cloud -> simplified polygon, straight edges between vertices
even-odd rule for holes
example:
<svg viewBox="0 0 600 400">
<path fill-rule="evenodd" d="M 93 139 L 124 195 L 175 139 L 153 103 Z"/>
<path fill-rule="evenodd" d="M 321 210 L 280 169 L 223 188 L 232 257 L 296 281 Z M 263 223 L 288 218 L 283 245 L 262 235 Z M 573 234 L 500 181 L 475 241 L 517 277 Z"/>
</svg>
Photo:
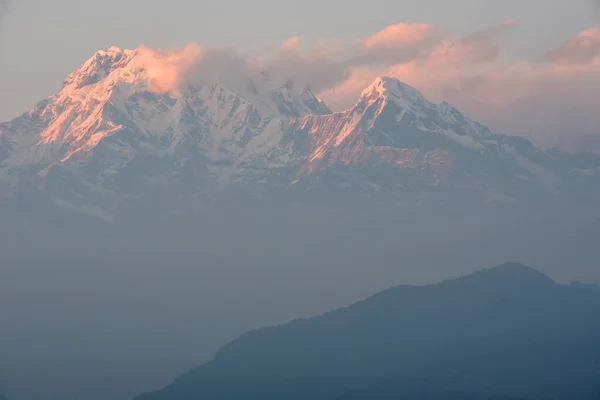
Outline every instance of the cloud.
<svg viewBox="0 0 600 400">
<path fill-rule="evenodd" d="M 187 64 L 181 76 L 182 83 L 186 83 L 190 82 L 202 84 L 211 84 L 218 81 L 227 86 L 232 90 L 246 85 L 248 78 L 253 76 L 254 71 L 246 58 L 238 53 L 235 49 L 229 48 L 218 48 L 216 49 L 201 49 L 195 56 L 191 58 L 191 62 Z"/>
<path fill-rule="evenodd" d="M 387 66 L 411 60 L 418 56 L 423 50 L 431 46 L 439 41 L 441 30 L 437 27 L 426 24 L 417 24 L 399 23 L 388 27 L 373 35 L 360 40 L 356 45 L 353 57 L 348 61 L 352 65 L 380 65 Z"/>
<path fill-rule="evenodd" d="M 254 64 L 258 64 L 258 69 L 265 71 L 275 80 L 284 81 L 290 80 L 299 86 L 308 85 L 314 92 L 324 92 L 340 85 L 347 81 L 355 69 L 364 67 L 374 69 L 393 65 L 413 59 L 432 47 L 441 40 L 441 28 L 425 24 L 414 24 L 400 23 L 388 27 L 375 34 L 352 43 L 342 40 L 320 41 L 311 46 L 305 46 L 300 37 L 292 37 L 283 42 L 276 51 L 263 51 L 252 54 L 250 58 Z"/>
<path fill-rule="evenodd" d="M 400 62 L 386 65 L 382 68 L 378 68 L 376 62 L 370 64 L 366 61 L 361 65 L 352 69 L 350 77 L 339 85 L 321 94 L 324 99 L 332 106 L 337 109 L 349 107 L 363 89 L 378 76 L 385 75 L 395 77 L 419 88 L 428 87 L 443 88 L 457 83 L 456 79 L 463 73 L 471 73 L 479 68 L 483 64 L 489 64 L 496 60 L 500 52 L 499 48 L 495 41 L 498 36 L 516 25 L 515 21 L 508 21 L 459 38 L 441 37 L 439 29 L 428 26 L 422 26 L 417 31 L 424 32 L 419 35 L 414 32 L 402 43 L 422 43 L 412 55 Z M 368 39 L 388 38 L 393 35 L 380 33 L 389 32 L 387 29 Z M 387 40 L 397 45 L 400 41 Z M 378 44 L 377 39 L 370 42 Z M 397 33 L 401 30 L 392 30 Z M 429 31 L 433 34 L 424 34 Z"/>
<path fill-rule="evenodd" d="M 535 62 L 528 60 L 510 62 L 498 60 L 501 50 L 495 40 L 502 33 L 515 26 L 515 22 L 508 22 L 481 31 L 463 38 L 443 40 L 425 55 L 421 54 L 411 60 L 382 68 L 364 66 L 353 68 L 348 78 L 335 87 L 319 94 L 334 110 L 350 107 L 361 91 L 377 76 L 384 75 L 395 77 L 416 87 L 433 101 L 448 101 L 472 118 L 490 126 L 494 131 L 527 137 L 540 146 L 557 146 L 569 150 L 589 150 L 590 137 L 600 134 L 600 96 L 600 59 L 598 55 L 596 30 L 587 30 L 570 39 L 558 48 L 548 53 L 553 55 L 548 62 Z"/>
<path fill-rule="evenodd" d="M 512 61 L 503 55 L 503 49 L 498 43 L 502 36 L 517 26 L 516 22 L 508 21 L 462 37 L 453 38 L 440 28 L 424 24 L 396 24 L 355 42 L 336 40 L 307 44 L 299 37 L 290 38 L 274 48 L 241 54 L 233 49 L 207 49 L 192 45 L 174 52 L 156 52 L 142 47 L 141 59 L 155 87 L 161 90 L 169 90 L 190 82 L 209 83 L 219 81 L 233 89 L 247 84 L 247 78 L 264 76 L 281 83 L 292 81 L 299 88 L 307 85 L 336 111 L 353 106 L 361 91 L 379 76 L 392 76 L 414 86 L 435 102 L 448 101 L 469 116 L 491 127 L 493 131 L 524 136 L 543 146 L 558 146 L 571 150 L 589 149 L 585 143 L 591 135 L 600 134 L 600 78 L 600 29 L 590 29 L 582 32 L 550 51 L 538 50 L 549 55 L 542 61 L 522 60 Z"/>
<path fill-rule="evenodd" d="M 559 64 L 585 64 L 590 63 L 596 58 L 600 56 L 600 29 L 596 28 L 593 28 L 582 32 L 564 43 L 557 49 L 548 53 L 548 58 L 553 62 Z"/>
<path fill-rule="evenodd" d="M 266 51 L 256 53 L 249 58 L 255 69 L 265 73 L 273 80 L 284 82 L 289 81 L 300 87 L 309 86 L 313 91 L 318 92 L 336 85 L 347 78 L 349 70 L 343 59 L 346 45 L 345 41 L 319 42 L 306 49 L 299 37 L 293 37 L 283 42 L 280 48 L 270 52 Z"/>
<path fill-rule="evenodd" d="M 464 73 L 453 78 L 455 83 L 439 82 L 437 87 L 430 86 L 424 89 L 439 98 L 443 97 L 471 116 L 491 126 L 495 131 L 519 135 L 530 139 L 539 145 L 548 147 L 555 146 L 570 150 L 591 150 L 583 146 L 583 140 L 591 135 L 599 134 L 600 118 L 596 110 L 600 109 L 600 102 L 597 95 L 600 91 L 600 63 L 571 66 L 522 62 L 517 64 L 495 66 L 479 74 L 471 75 Z"/>
<path fill-rule="evenodd" d="M 295 36 L 286 40 L 282 43 L 281 48 L 284 50 L 296 50 L 300 49 L 301 43 L 301 39 L 299 36 Z"/>
<path fill-rule="evenodd" d="M 171 51 L 159 51 L 140 46 L 137 50 L 138 54 L 135 59 L 136 65 L 143 69 L 153 90 L 161 92 L 167 92 L 176 89 L 185 81 L 196 63 L 204 56 L 203 50 L 198 45 L 190 45 L 182 49 Z"/>
<path fill-rule="evenodd" d="M 277 49 L 263 49 L 242 55 L 232 48 L 205 48 L 192 44 L 178 50 L 168 51 L 157 51 L 141 46 L 137 49 L 136 63 L 143 68 L 153 89 L 162 92 L 177 90 L 188 84 L 211 84 L 218 81 L 233 91 L 248 87 L 249 80 L 258 81 L 265 78 L 275 82 L 291 84 L 300 90 L 308 86 L 316 93 L 338 84 L 348 77 L 349 70 L 340 57 L 333 57 L 337 48 L 342 48 L 345 44 L 337 42 L 321 42 L 307 49 L 303 48 L 301 38 L 295 37 L 287 40 Z"/>
<path fill-rule="evenodd" d="M 428 57 L 431 60 L 436 60 L 438 63 L 460 65 L 471 65 L 495 61 L 501 51 L 496 41 L 499 36 L 517 25 L 517 21 L 508 21 L 497 25 L 491 26 L 456 40 L 447 40 L 441 43 Z"/>
</svg>

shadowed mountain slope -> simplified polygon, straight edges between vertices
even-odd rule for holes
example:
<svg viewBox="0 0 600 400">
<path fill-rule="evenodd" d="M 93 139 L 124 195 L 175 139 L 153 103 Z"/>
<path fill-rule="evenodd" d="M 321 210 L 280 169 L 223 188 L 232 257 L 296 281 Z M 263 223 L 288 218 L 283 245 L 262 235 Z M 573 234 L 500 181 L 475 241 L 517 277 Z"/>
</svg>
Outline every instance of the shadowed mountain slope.
<svg viewBox="0 0 600 400">
<path fill-rule="evenodd" d="M 421 287 L 397 287 L 345 308 L 314 318 L 293 321 L 288 324 L 250 332 L 222 348 L 211 362 L 187 373 L 158 393 L 141 396 L 136 400 L 238 399 L 285 399 L 390 398 L 385 396 L 407 396 L 403 398 L 519 399 L 593 399 L 600 386 L 600 292 L 596 286 L 558 284 L 543 274 L 518 264 L 507 264 L 458 279 Z M 380 393 L 371 398 L 363 393 Z"/>
</svg>

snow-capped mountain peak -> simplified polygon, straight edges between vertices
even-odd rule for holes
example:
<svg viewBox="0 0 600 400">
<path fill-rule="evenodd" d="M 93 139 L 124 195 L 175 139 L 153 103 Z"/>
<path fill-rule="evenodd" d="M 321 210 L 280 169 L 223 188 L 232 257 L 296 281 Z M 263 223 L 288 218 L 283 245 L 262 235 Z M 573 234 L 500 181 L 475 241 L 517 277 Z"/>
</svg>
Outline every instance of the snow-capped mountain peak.
<svg viewBox="0 0 600 400">
<path fill-rule="evenodd" d="M 466 117 L 459 111 L 446 102 L 435 104 L 430 101 L 417 89 L 395 78 L 387 77 L 379 77 L 361 93 L 359 100 L 355 108 L 362 110 L 371 110 L 370 114 L 375 118 L 386 112 L 395 114 L 394 118 L 398 121 L 405 120 L 418 120 L 413 122 L 420 130 L 442 133 L 447 133 L 452 136 L 456 135 L 477 138 L 489 137 L 492 133 L 487 127 Z"/>
<path fill-rule="evenodd" d="M 103 97 L 116 86 L 132 85 L 134 91 L 148 91 L 162 94 L 167 93 L 177 98 L 184 92 L 199 92 L 203 87 L 216 85 L 250 103 L 265 117 L 278 117 L 285 116 L 298 117 L 309 114 L 326 114 L 332 111 L 307 87 L 296 86 L 291 82 L 276 82 L 262 74 L 249 71 L 247 76 L 240 76 L 236 74 L 227 74 L 223 77 L 218 70 L 207 77 L 201 76 L 197 80 L 189 70 L 194 68 L 194 64 L 203 53 L 190 50 L 183 53 L 159 53 L 142 47 L 134 50 L 120 48 L 113 46 L 106 50 L 100 50 L 66 78 L 59 96 L 75 98 L 89 97 L 98 98 Z"/>
<path fill-rule="evenodd" d="M 66 87 L 67 90 L 79 89 L 99 82 L 107 77 L 114 71 L 126 67 L 134 58 L 138 53 L 134 50 L 129 50 L 113 46 L 106 50 L 99 50 L 89 59 L 77 69 L 67 76 L 63 83 L 63 91 Z"/>
<path fill-rule="evenodd" d="M 358 184 L 360 189 L 404 196 L 409 187 L 421 192 L 451 181 L 499 198 L 517 198 L 516 187 L 524 191 L 551 186 L 554 191 L 563 181 L 563 166 L 532 145 L 517 149 L 508 136 L 492 134 L 486 127 L 465 117 L 448 103 L 433 104 L 418 90 L 393 78 L 379 77 L 362 92 L 354 107 L 334 114 L 308 87 L 300 87 L 291 82 L 278 82 L 261 72 L 223 76 L 213 69 L 198 79 L 184 80 L 171 62 L 161 63 L 167 55 L 143 48 L 131 50 L 113 47 L 97 52 L 65 79 L 63 88 L 58 94 L 40 102 L 30 111 L 11 121 L 0 124 L 0 181 L 15 193 L 23 182 L 31 183 L 60 207 L 104 215 L 118 209 L 120 201 L 136 201 L 163 194 L 162 187 L 173 187 L 173 196 L 192 199 L 199 194 L 214 194 L 224 187 L 241 187 L 252 192 L 285 190 L 292 183 L 302 180 L 319 182 L 320 176 L 329 177 L 336 187 Z"/>
<path fill-rule="evenodd" d="M 367 99 L 373 100 L 379 98 L 383 98 L 389 101 L 394 102 L 406 108 L 413 108 L 419 106 L 430 106 L 434 105 L 427 100 L 423 94 L 413 87 L 394 78 L 388 77 L 379 77 L 361 93 L 359 101 Z"/>
<path fill-rule="evenodd" d="M 260 129 L 272 118 L 299 117 L 310 114 L 318 115 L 330 113 L 330 109 L 306 87 L 296 87 L 290 82 L 277 82 L 261 76 L 236 76 L 234 80 L 228 79 L 202 80 L 179 83 L 174 63 L 162 62 L 165 56 L 144 48 L 130 50 L 112 46 L 106 50 L 100 50 L 67 77 L 60 93 L 41 102 L 15 122 L 35 125 L 35 129 L 42 129 L 37 135 L 24 134 L 18 129 L 5 128 L 13 150 L 4 162 L 15 166 L 31 162 L 44 164 L 62 162 L 74 155 L 88 153 L 106 138 L 127 130 L 138 131 L 144 138 L 153 137 L 157 140 L 167 140 L 165 133 L 172 132 L 179 138 L 175 143 L 180 143 L 188 128 L 180 126 L 181 122 L 215 126 L 211 143 L 231 140 L 229 128 L 235 120 L 235 131 Z M 164 90 L 178 85 L 177 90 Z"/>
</svg>

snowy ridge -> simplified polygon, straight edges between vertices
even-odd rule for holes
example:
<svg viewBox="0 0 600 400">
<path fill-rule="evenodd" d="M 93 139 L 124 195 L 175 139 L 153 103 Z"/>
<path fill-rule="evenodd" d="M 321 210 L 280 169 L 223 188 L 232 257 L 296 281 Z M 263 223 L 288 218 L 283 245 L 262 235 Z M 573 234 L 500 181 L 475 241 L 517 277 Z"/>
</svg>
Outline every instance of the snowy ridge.
<svg viewBox="0 0 600 400">
<path fill-rule="evenodd" d="M 432 108 L 433 104 L 428 101 L 418 90 L 396 79 L 385 77 L 377 77 L 375 81 L 362 92 L 359 98 L 359 102 L 369 99 L 372 101 L 379 98 L 384 98 L 385 100 L 394 102 L 403 108 L 415 112 L 419 112 L 419 109 L 424 107 L 428 108 Z"/>
<path fill-rule="evenodd" d="M 423 119 L 433 119 L 437 124 L 436 128 L 440 130 L 447 129 L 455 125 L 459 125 L 460 129 L 456 134 L 477 137 L 491 136 L 491 132 L 488 128 L 476 122 L 464 117 L 457 109 L 445 102 L 439 104 L 435 104 L 429 101 L 423 94 L 413 87 L 393 78 L 385 77 L 379 77 L 366 89 L 360 94 L 359 103 L 365 102 L 369 105 L 376 103 L 382 103 L 381 106 L 391 103 L 399 108 L 400 112 L 397 116 L 398 119 L 403 119 L 407 112 Z"/>
<path fill-rule="evenodd" d="M 287 116 L 300 116 L 309 113 L 326 113 L 330 110 L 305 87 L 296 94 L 289 85 L 278 85 L 270 81 L 259 87 L 248 78 L 244 97 L 230 91 L 219 82 L 198 87 L 188 87 L 177 93 L 160 93 L 152 88 L 153 72 L 143 68 L 143 63 L 139 62 L 139 51 L 112 47 L 106 51 L 99 51 L 79 68 L 68 76 L 59 94 L 43 102 L 20 118 L 10 123 L 7 131 L 12 131 L 10 125 L 16 125 L 16 130 L 10 136 L 13 152 L 4 163 L 10 165 L 63 163 L 75 156 L 90 152 L 103 140 L 124 130 L 135 130 L 142 141 L 131 148 L 159 155 L 172 154 L 180 145 L 200 132 L 200 124 L 209 131 L 205 134 L 194 138 L 215 158 L 219 158 L 218 151 L 223 150 L 229 155 L 238 155 L 242 150 L 234 146 L 241 141 L 240 135 L 257 134 L 266 126 L 268 118 Z M 153 146 L 146 143 L 153 140 L 168 141 L 169 146 Z M 23 130 L 17 125 L 24 124 L 33 125 L 34 121 L 36 126 Z M 41 130 L 38 134 L 28 134 L 32 130 Z M 191 126 L 198 128 L 195 133 L 190 131 Z"/>
<path fill-rule="evenodd" d="M 303 172 L 320 170 L 322 162 L 330 163 L 335 159 L 348 165 L 364 163 L 366 159 L 395 164 L 413 168 L 423 168 L 430 167 L 438 172 L 451 170 L 452 158 L 446 149 L 448 140 L 466 148 L 477 151 L 483 151 L 489 143 L 484 141 L 493 134 L 485 127 L 464 117 L 457 110 L 445 102 L 437 105 L 430 102 L 416 89 L 393 78 L 379 77 L 362 92 L 356 104 L 352 109 L 328 116 L 307 116 L 299 121 L 300 130 L 306 132 L 313 140 L 313 151 Z M 439 146 L 433 149 L 426 149 L 416 143 L 407 146 L 407 139 L 412 142 L 424 139 L 415 135 L 420 133 L 425 137 L 438 137 Z M 424 160 L 419 161 L 415 154 L 420 154 Z M 437 156 L 430 158 L 431 153 Z"/>
<path fill-rule="evenodd" d="M 122 198 L 147 201 L 168 185 L 173 196 L 194 198 L 201 193 L 212 195 L 223 189 L 241 187 L 257 196 L 261 193 L 285 190 L 292 184 L 333 174 L 329 180 L 341 187 L 356 187 L 358 196 L 374 191 L 402 197 L 441 187 L 481 194 L 484 198 L 517 200 L 526 193 L 559 195 L 575 189 L 567 181 L 576 176 L 579 182 L 597 181 L 600 163 L 572 165 L 577 158 L 560 157 L 543 152 L 524 139 L 491 133 L 488 128 L 467 118 L 447 103 L 433 104 L 416 89 L 393 78 L 378 78 L 362 92 L 355 105 L 348 110 L 334 113 L 307 88 L 294 86 L 293 82 L 274 82 L 265 74 L 237 77 L 235 81 L 202 81 L 179 84 L 175 91 L 157 86 L 161 71 L 146 65 L 143 49 L 129 50 L 113 47 L 98 52 L 65 79 L 62 90 L 14 120 L 0 124 L 0 184 L 8 188 L 3 192 L 18 195 L 18 187 L 31 183 L 60 207 L 106 218 L 118 210 Z M 325 184 L 317 182 L 314 191 Z"/>
</svg>

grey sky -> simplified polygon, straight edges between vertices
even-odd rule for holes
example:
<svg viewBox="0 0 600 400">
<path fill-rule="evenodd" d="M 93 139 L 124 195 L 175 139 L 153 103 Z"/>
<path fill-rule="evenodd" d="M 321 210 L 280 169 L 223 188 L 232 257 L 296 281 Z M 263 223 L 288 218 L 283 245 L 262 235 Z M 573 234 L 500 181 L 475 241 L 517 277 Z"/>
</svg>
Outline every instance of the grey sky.
<svg viewBox="0 0 600 400">
<path fill-rule="evenodd" d="M 505 37 L 507 48 L 517 57 L 540 57 L 548 50 L 584 29 L 597 26 L 599 21 L 594 11 L 593 0 L 506 0 L 501 2 L 494 0 L 407 0 L 403 1 L 377 0 L 357 3 L 351 7 L 344 1 L 307 0 L 300 2 L 285 0 L 257 0 L 250 2 L 231 0 L 192 2 L 188 0 L 173 0 L 166 2 L 135 0 L 105 0 L 101 2 L 81 2 L 77 0 L 14 0 L 8 15 L 3 15 L 0 30 L 0 120 L 6 120 L 21 113 L 43 98 L 56 92 L 65 76 L 99 49 L 114 45 L 130 48 L 142 43 L 150 47 L 170 48 L 196 42 L 203 46 L 234 46 L 242 50 L 277 44 L 289 37 L 299 35 L 307 42 L 340 38 L 353 40 L 370 35 L 391 24 L 402 22 L 421 22 L 438 25 L 458 36 L 507 20 L 521 21 L 518 30 Z"/>
</svg>

